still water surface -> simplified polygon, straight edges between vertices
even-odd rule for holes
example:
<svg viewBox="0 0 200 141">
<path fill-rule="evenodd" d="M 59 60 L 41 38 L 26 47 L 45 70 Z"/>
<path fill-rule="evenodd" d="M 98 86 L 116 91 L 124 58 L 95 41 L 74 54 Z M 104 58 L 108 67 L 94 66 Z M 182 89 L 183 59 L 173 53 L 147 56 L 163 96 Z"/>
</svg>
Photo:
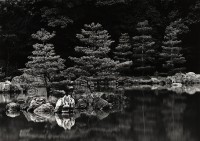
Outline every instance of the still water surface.
<svg viewBox="0 0 200 141">
<path fill-rule="evenodd" d="M 0 141 L 61 141 L 65 140 L 76 141 L 144 141 L 200 141 L 200 93 L 196 93 L 191 95 L 185 93 L 179 94 L 172 91 L 164 90 L 157 91 L 149 90 L 138 90 L 130 89 L 125 91 L 125 95 L 129 98 L 129 103 L 125 108 L 118 112 L 110 113 L 100 112 L 98 117 L 90 117 L 82 115 L 78 117 L 74 117 L 69 115 L 63 116 L 55 115 L 57 116 L 42 118 L 36 117 L 27 113 L 22 113 L 18 116 L 14 117 L 7 116 L 4 110 L 5 104 L 0 104 Z"/>
</svg>

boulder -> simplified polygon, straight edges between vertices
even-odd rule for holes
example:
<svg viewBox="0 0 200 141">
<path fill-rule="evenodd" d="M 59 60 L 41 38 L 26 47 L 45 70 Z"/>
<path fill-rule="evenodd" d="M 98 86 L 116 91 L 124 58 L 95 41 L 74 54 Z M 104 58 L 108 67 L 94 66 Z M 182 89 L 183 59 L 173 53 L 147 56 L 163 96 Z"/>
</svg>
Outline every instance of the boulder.
<svg viewBox="0 0 200 141">
<path fill-rule="evenodd" d="M 30 87 L 29 89 L 28 87 L 27 93 L 28 95 L 37 96 L 47 96 L 47 91 L 45 87 Z"/>
<path fill-rule="evenodd" d="M 95 109 L 102 110 L 106 109 L 110 109 L 111 108 L 111 104 L 109 103 L 105 100 L 99 97 L 95 98 L 94 99 L 94 103 L 93 104 Z"/>
<path fill-rule="evenodd" d="M 6 81 L 4 82 L 0 82 L 0 91 L 10 91 L 11 83 L 10 81 Z"/>
<path fill-rule="evenodd" d="M 154 78 L 151 78 L 152 83 L 155 84 L 159 84 L 160 82 L 160 80 L 156 78 L 152 77 Z"/>
<path fill-rule="evenodd" d="M 58 100 L 58 98 L 54 96 L 49 96 L 48 100 L 50 104 L 53 104 L 51 105 L 56 106 L 56 104 Z"/>
<path fill-rule="evenodd" d="M 10 91 L 15 92 L 20 91 L 22 93 L 23 92 L 23 88 L 18 84 L 11 84 L 10 87 Z"/>
<path fill-rule="evenodd" d="M 20 111 L 20 105 L 16 103 L 12 102 L 6 105 L 6 111 L 11 112 L 16 112 Z"/>
<path fill-rule="evenodd" d="M 122 100 L 122 95 L 113 93 L 107 94 L 108 93 L 104 94 L 101 98 L 102 98 L 108 102 L 114 104 L 112 105 L 117 104 L 121 103 L 123 99 Z"/>
<path fill-rule="evenodd" d="M 32 99 L 30 103 L 30 107 L 29 105 L 28 111 L 32 111 L 37 108 L 43 104 L 47 103 L 46 102 L 46 98 L 44 97 L 36 97 L 32 98 Z"/>
<path fill-rule="evenodd" d="M 48 113 L 46 114 L 50 114 L 54 112 L 54 107 L 49 103 L 45 103 L 47 104 L 43 104 L 34 110 L 34 113 L 38 115 L 44 114 Z"/>
<path fill-rule="evenodd" d="M 190 72 L 186 73 L 187 84 L 188 83 L 199 83 L 200 81 L 199 77 L 198 79 L 198 74 L 197 76 L 194 72 Z"/>
<path fill-rule="evenodd" d="M 61 112 L 63 107 L 64 108 L 66 108 L 64 109 L 71 108 L 75 108 L 75 101 L 70 95 L 66 96 L 66 95 L 62 98 L 58 99 L 57 104 L 56 102 L 55 112 Z"/>
<path fill-rule="evenodd" d="M 82 109 L 86 109 L 88 105 L 87 101 L 84 99 L 79 99 L 77 102 L 77 103 L 76 107 Z"/>
</svg>

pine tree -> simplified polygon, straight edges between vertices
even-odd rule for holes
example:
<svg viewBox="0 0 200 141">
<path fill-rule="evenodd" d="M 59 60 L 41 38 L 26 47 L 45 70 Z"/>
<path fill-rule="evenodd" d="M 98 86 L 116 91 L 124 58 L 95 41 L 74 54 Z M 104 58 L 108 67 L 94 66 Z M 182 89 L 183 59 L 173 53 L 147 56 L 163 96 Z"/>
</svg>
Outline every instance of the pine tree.
<svg viewBox="0 0 200 141">
<path fill-rule="evenodd" d="M 75 51 L 77 52 L 81 52 L 85 54 L 86 55 L 90 56 L 107 57 L 107 55 L 110 51 L 110 45 L 115 41 L 113 41 L 110 39 L 111 37 L 108 32 L 107 30 L 103 30 L 103 28 L 101 24 L 97 23 L 98 24 L 93 23 L 89 25 L 85 24 L 84 27 L 84 29 L 82 29 L 81 34 L 77 34 L 77 38 L 84 44 L 87 46 L 81 47 L 79 46 L 75 47 Z"/>
<path fill-rule="evenodd" d="M 129 70 L 132 65 L 132 59 L 131 61 L 132 55 L 132 47 L 130 42 L 130 38 L 128 34 L 126 33 L 123 34 L 122 33 L 119 39 L 119 43 L 117 47 L 115 49 L 114 56 L 115 54 L 114 58 L 115 60 L 120 62 L 121 63 L 125 63 L 126 65 L 127 66 L 121 68 L 123 69 L 119 71 L 122 73 L 125 73 Z"/>
<path fill-rule="evenodd" d="M 153 40 L 152 36 L 150 34 L 152 30 L 152 27 L 150 27 L 148 21 L 146 20 L 142 22 L 140 22 L 138 23 L 136 28 L 139 34 L 138 36 L 134 36 L 133 39 L 134 42 L 133 47 L 133 62 L 135 65 L 134 67 L 135 71 L 141 72 L 142 74 L 143 76 L 144 74 L 144 73 L 154 69 L 153 63 L 155 60 L 155 51 L 154 47 L 155 43 Z"/>
<path fill-rule="evenodd" d="M 99 76 L 106 76 L 114 74 L 115 70 L 115 66 L 119 63 L 109 58 L 107 54 L 108 54 L 110 50 L 110 45 L 114 42 L 109 38 L 111 37 L 108 32 L 109 31 L 103 30 L 102 24 L 97 24 L 93 23 L 89 25 L 84 25 L 84 29 L 82 29 L 81 34 L 77 34 L 77 38 L 85 45 L 83 46 L 79 46 L 75 47 L 75 51 L 83 54 L 83 56 L 78 58 L 76 57 L 71 57 L 69 58 L 75 62 L 75 66 L 68 69 L 68 73 L 70 74 L 69 70 L 70 71 L 73 71 L 79 74 L 73 74 L 76 76 L 81 76 L 81 75 L 98 77 Z"/>
<path fill-rule="evenodd" d="M 173 74 L 177 72 L 180 72 L 185 70 L 185 66 L 184 68 L 183 65 L 186 61 L 184 56 L 183 58 L 183 54 L 181 54 L 182 48 L 180 45 L 182 41 L 178 39 L 178 36 L 182 31 L 183 33 L 182 29 L 186 30 L 184 29 L 186 28 L 185 26 L 181 26 L 181 20 L 178 20 L 173 22 L 168 26 L 166 27 L 164 39 L 162 49 L 161 55 L 160 53 L 161 58 L 163 58 L 165 62 L 163 65 L 164 68 L 167 69 L 167 70 L 169 74 Z"/>
<path fill-rule="evenodd" d="M 130 38 L 126 32 L 125 34 L 121 34 L 121 36 L 119 40 L 119 44 L 118 45 L 115 49 L 114 56 L 115 54 L 114 59 L 119 61 L 121 62 L 130 61 L 131 59 L 132 52 L 131 50 L 132 46 L 131 48 Z"/>
<path fill-rule="evenodd" d="M 31 56 L 27 57 L 31 60 L 26 63 L 26 69 L 23 71 L 26 73 L 36 77 L 40 77 L 44 80 L 45 84 L 46 89 L 47 87 L 47 92 L 51 91 L 50 90 L 50 86 L 53 87 L 51 86 L 57 83 L 60 83 L 62 82 L 59 82 L 61 77 L 62 71 L 64 70 L 65 66 L 64 64 L 65 60 L 60 58 L 60 56 L 55 53 L 53 44 L 47 43 L 49 40 L 55 36 L 55 32 L 51 33 L 43 29 L 41 29 L 41 30 L 34 34 L 32 34 L 32 38 L 39 40 L 42 43 L 37 43 L 33 45 L 34 51 L 33 51 Z"/>
</svg>

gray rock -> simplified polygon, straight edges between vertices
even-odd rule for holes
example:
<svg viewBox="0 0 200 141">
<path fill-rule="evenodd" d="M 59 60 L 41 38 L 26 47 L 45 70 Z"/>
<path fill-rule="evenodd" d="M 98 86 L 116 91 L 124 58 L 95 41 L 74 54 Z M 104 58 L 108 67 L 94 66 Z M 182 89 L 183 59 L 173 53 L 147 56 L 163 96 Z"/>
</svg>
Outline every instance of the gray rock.
<svg viewBox="0 0 200 141">
<path fill-rule="evenodd" d="M 63 107 L 66 111 L 67 108 L 73 109 L 71 108 L 75 108 L 75 101 L 69 94 L 68 96 L 64 96 L 63 98 L 58 99 L 57 104 L 56 102 L 55 112 L 61 112 Z"/>
<path fill-rule="evenodd" d="M 87 108 L 88 105 L 87 101 L 83 99 L 79 99 L 76 106 L 78 107 L 76 108 L 80 108 L 83 109 Z"/>
<path fill-rule="evenodd" d="M 35 97 L 31 100 L 30 105 L 28 109 L 28 111 L 31 111 L 37 108 L 43 104 L 47 103 L 46 102 L 46 98 L 44 97 Z"/>
<path fill-rule="evenodd" d="M 105 100 L 101 98 L 98 97 L 94 99 L 94 108 L 97 109 L 101 110 L 105 109 L 109 109 L 111 106 L 112 105 Z"/>
<path fill-rule="evenodd" d="M 6 105 L 6 111 L 11 112 L 15 112 L 20 111 L 20 105 L 16 103 L 12 102 Z"/>
</svg>

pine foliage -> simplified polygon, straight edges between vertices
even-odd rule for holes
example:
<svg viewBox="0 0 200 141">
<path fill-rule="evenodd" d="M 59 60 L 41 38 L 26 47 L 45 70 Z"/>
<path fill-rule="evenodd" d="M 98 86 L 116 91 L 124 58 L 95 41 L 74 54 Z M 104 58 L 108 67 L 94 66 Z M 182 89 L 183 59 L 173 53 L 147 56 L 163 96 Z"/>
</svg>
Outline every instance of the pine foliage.
<svg viewBox="0 0 200 141">
<path fill-rule="evenodd" d="M 114 59 L 119 61 L 121 62 L 130 61 L 132 56 L 132 50 L 131 52 L 132 46 L 131 48 L 130 38 L 128 34 L 127 33 L 121 34 L 121 36 L 119 40 L 119 44 L 118 45 L 115 49 L 114 56 L 115 54 Z"/>
<path fill-rule="evenodd" d="M 27 62 L 26 65 L 25 73 L 29 74 L 33 76 L 40 77 L 45 81 L 45 85 L 47 88 L 51 86 L 55 83 L 59 83 L 63 71 L 65 67 L 64 62 L 66 61 L 63 59 L 58 55 L 56 55 L 53 44 L 47 43 L 49 40 L 55 36 L 55 32 L 51 33 L 43 29 L 41 29 L 41 30 L 34 34 L 32 34 L 32 38 L 39 40 L 42 43 L 37 43 L 33 45 L 34 51 L 33 51 L 31 56 L 27 57 L 31 60 Z"/>
<path fill-rule="evenodd" d="M 139 34 L 138 36 L 134 36 L 133 39 L 134 44 L 133 45 L 133 61 L 135 65 L 134 68 L 135 70 L 140 72 L 143 74 L 145 74 L 143 73 L 151 70 L 154 69 L 153 63 L 155 60 L 155 49 L 154 47 L 155 43 L 151 35 L 150 34 L 152 31 L 152 27 L 150 27 L 148 21 L 146 20 L 142 22 L 140 22 L 138 23 L 136 28 Z"/>
<path fill-rule="evenodd" d="M 75 47 L 75 51 L 83 54 L 83 56 L 78 58 L 76 57 L 71 57 L 69 58 L 75 62 L 75 66 L 71 68 L 68 69 L 68 72 L 70 75 L 69 70 L 73 70 L 79 74 L 73 74 L 76 76 L 81 76 L 83 75 L 88 76 L 92 76 L 96 77 L 103 76 L 113 75 L 115 71 L 115 66 L 119 63 L 113 60 L 108 57 L 108 54 L 110 50 L 110 45 L 114 42 L 109 38 L 111 37 L 108 32 L 108 31 L 103 29 L 102 25 L 98 23 L 97 24 L 93 23 L 89 25 L 85 25 L 81 32 L 81 34 L 77 34 L 77 37 L 84 46 L 79 46 Z"/>
<path fill-rule="evenodd" d="M 133 53 L 132 52 L 132 48 L 129 35 L 126 33 L 123 34 L 122 33 L 119 39 L 119 43 L 117 47 L 116 46 L 114 53 L 113 51 L 114 55 L 114 58 L 115 60 L 120 62 L 120 63 L 117 68 L 118 68 L 117 70 L 122 74 L 126 74 L 126 76 L 129 71 L 130 71 L 130 67 L 132 66 L 132 57 Z"/>
<path fill-rule="evenodd" d="M 185 66 L 184 68 L 183 65 L 186 61 L 185 58 L 181 52 L 182 51 L 182 47 L 180 45 L 182 41 L 179 38 L 178 40 L 178 35 L 182 32 L 182 28 L 179 28 L 184 26 L 180 26 L 181 24 L 181 20 L 178 20 L 173 22 L 168 26 L 166 27 L 164 39 L 162 49 L 163 49 L 161 55 L 160 53 L 161 57 L 165 60 L 165 63 L 163 65 L 164 68 L 168 70 L 169 74 L 173 74 L 177 72 L 180 72 L 185 70 Z"/>
</svg>

